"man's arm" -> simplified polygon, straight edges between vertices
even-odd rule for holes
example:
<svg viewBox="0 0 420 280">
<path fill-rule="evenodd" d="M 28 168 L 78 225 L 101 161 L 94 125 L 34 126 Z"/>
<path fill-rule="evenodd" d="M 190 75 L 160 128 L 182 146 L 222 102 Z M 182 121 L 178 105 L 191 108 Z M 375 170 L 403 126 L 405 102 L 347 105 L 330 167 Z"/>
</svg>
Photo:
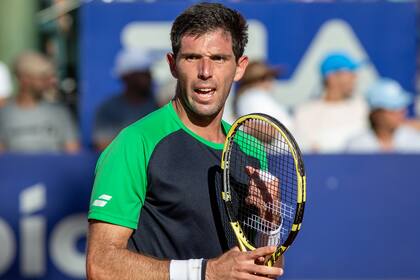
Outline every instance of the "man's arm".
<svg viewBox="0 0 420 280">
<path fill-rule="evenodd" d="M 133 230 L 128 228 L 93 220 L 89 225 L 88 241 L 87 256 L 86 260 L 87 264 L 87 279 L 118 279 L 122 280 L 127 279 L 169 279 L 169 261 L 158 260 L 139 254 L 127 250 L 127 242 L 131 235 Z"/>
<path fill-rule="evenodd" d="M 259 211 L 259 217 L 271 223 L 276 228 L 280 226 L 281 220 L 280 205 L 281 195 L 279 187 L 280 183 L 278 178 L 267 172 L 259 170 L 250 166 L 246 166 L 245 171 L 249 177 L 249 194 L 244 202 L 256 207 Z"/>
<path fill-rule="evenodd" d="M 273 229 L 273 233 L 267 235 L 263 235 L 263 240 L 262 244 L 271 245 L 275 245 L 279 242 L 280 234 L 281 220 L 280 205 L 276 205 L 281 201 L 280 183 L 278 178 L 267 172 L 262 171 L 249 166 L 247 166 L 245 170 L 250 177 L 249 184 L 250 192 L 249 190 L 250 195 L 246 198 L 246 202 L 258 208 L 260 218 L 261 218 L 271 223 L 275 227 L 279 227 L 277 230 Z M 284 268 L 284 258 L 283 255 L 275 262 L 274 266 Z M 274 243 L 269 241 L 270 237 L 273 238 Z"/>
<path fill-rule="evenodd" d="M 67 141 L 64 145 L 64 151 L 67 153 L 72 154 L 76 153 L 80 151 L 80 143 L 76 140 L 72 140 L 74 141 Z"/>
<path fill-rule="evenodd" d="M 169 279 L 169 260 L 159 260 L 139 254 L 127 250 L 127 243 L 132 233 L 132 229 L 119 226 L 98 221 L 91 221 L 89 226 L 87 256 L 87 279 L 134 279 L 138 280 L 147 279 L 160 279 L 165 280 Z M 261 263 L 267 255 L 271 254 L 275 251 L 275 247 L 263 247 L 250 252 L 240 252 L 238 248 L 234 248 L 217 258 L 208 260 L 206 275 L 206 279 L 210 280 L 237 279 L 270 279 L 282 275 L 282 269 L 274 267 L 268 267 L 257 263 Z"/>
<path fill-rule="evenodd" d="M 69 111 L 66 107 L 62 106 L 58 106 L 57 109 L 56 119 L 57 123 L 57 127 L 60 127 L 62 131 L 60 136 L 62 141 L 62 150 L 66 153 L 72 154 L 76 153 L 80 151 L 80 144 L 79 140 L 78 131 L 74 120 Z"/>
</svg>

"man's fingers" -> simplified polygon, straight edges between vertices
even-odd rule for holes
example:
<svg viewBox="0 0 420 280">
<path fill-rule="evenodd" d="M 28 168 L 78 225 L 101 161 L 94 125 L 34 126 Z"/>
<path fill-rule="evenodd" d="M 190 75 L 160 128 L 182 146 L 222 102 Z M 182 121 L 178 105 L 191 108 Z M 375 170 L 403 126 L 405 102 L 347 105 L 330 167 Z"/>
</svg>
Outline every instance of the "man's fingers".
<svg viewBox="0 0 420 280">
<path fill-rule="evenodd" d="M 282 275 L 283 273 L 283 269 L 278 267 L 270 267 L 263 265 L 258 265 L 254 267 L 253 268 L 253 273 L 255 273 L 258 275 L 267 277 L 277 277 Z"/>
<path fill-rule="evenodd" d="M 256 170 L 254 167 L 250 166 L 246 166 L 245 169 L 245 170 L 247 174 L 247 175 L 252 176 Z"/>
<path fill-rule="evenodd" d="M 258 179 L 266 183 L 274 183 L 279 181 L 277 177 L 270 173 L 270 172 L 257 169 L 251 166 L 247 166 L 246 165 L 245 170 L 248 176 L 252 177 L 254 179 Z"/>
<path fill-rule="evenodd" d="M 255 264 L 263 265 L 265 262 L 265 257 L 259 257 L 255 260 Z"/>
<path fill-rule="evenodd" d="M 248 254 L 248 258 L 256 260 L 257 259 L 260 257 L 265 257 L 265 256 L 273 254 L 276 250 L 276 246 L 264 246 L 266 247 L 261 247 L 249 252 Z"/>
<path fill-rule="evenodd" d="M 233 247 L 230 251 L 233 251 L 236 252 L 234 251 L 239 252 L 241 251 L 238 246 Z"/>
</svg>

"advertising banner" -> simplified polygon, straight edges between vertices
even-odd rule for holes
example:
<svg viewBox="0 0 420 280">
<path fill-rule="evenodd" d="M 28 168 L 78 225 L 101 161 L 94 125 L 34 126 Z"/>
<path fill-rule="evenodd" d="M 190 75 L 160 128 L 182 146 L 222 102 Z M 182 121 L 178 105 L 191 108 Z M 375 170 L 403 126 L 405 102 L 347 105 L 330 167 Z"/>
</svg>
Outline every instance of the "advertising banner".
<svg viewBox="0 0 420 280">
<path fill-rule="evenodd" d="M 247 18 L 249 25 L 249 42 L 245 53 L 252 59 L 266 59 L 269 63 L 280 66 L 282 71 L 275 90 L 275 97 L 283 104 L 291 108 L 321 93 L 321 82 L 319 71 L 319 63 L 329 51 L 344 51 L 365 65 L 358 72 L 358 80 L 356 94 L 362 94 L 375 78 L 379 76 L 397 79 L 408 92 L 414 92 L 416 57 L 416 2 L 359 1 L 348 1 L 329 3 L 302 3 L 283 1 L 264 1 L 226 1 L 227 5 L 240 11 Z M 152 50 L 158 58 L 153 67 L 156 91 L 173 82 L 164 55 L 171 50 L 169 36 L 171 24 L 175 17 L 191 4 L 191 1 L 95 1 L 86 1 L 81 8 L 80 18 L 81 36 L 80 77 L 81 89 L 80 112 L 84 144 L 90 144 L 92 127 L 96 109 L 105 100 L 111 96 L 119 93 L 121 86 L 115 74 L 115 57 L 120 50 L 141 48 Z M 224 116 L 229 122 L 233 118 L 229 100 Z"/>
<path fill-rule="evenodd" d="M 308 156 L 304 158 L 307 172 L 307 200 L 302 228 L 294 243 L 286 253 L 285 279 L 420 279 L 420 268 L 418 264 L 420 227 L 418 223 L 420 208 L 418 200 L 420 156 L 386 155 L 365 156 L 349 155 L 345 156 Z M 85 252 L 87 225 L 87 213 L 97 155 L 88 153 L 75 156 L 56 155 L 22 156 L 12 155 L 0 156 L 0 279 L 10 280 L 29 279 L 85 279 Z"/>
</svg>

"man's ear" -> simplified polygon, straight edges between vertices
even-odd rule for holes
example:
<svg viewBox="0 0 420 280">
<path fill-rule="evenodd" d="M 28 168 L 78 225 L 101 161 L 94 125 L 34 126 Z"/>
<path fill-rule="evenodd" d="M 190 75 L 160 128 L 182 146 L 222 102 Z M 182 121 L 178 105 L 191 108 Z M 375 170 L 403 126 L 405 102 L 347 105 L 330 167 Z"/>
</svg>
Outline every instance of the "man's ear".
<svg viewBox="0 0 420 280">
<path fill-rule="evenodd" d="M 240 80 L 242 77 L 247 67 L 249 60 L 247 56 L 244 56 L 240 57 L 237 63 L 235 77 L 234 75 L 234 80 L 235 82 Z"/>
<path fill-rule="evenodd" d="M 176 58 L 174 54 L 173 53 L 169 53 L 166 55 L 166 59 L 170 69 L 172 76 L 177 79 L 178 77 L 176 67 Z"/>
</svg>

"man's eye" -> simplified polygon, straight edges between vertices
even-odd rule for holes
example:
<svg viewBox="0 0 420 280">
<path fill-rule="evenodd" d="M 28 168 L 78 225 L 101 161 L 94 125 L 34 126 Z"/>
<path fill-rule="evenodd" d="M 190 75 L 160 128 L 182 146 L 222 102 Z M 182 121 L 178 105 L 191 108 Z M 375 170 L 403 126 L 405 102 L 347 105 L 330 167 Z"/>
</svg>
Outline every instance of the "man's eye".
<svg viewBox="0 0 420 280">
<path fill-rule="evenodd" d="M 187 57 L 186 55 L 186 60 L 189 61 L 193 61 L 199 58 L 197 57 L 199 56 L 193 55 L 188 55 Z"/>
<path fill-rule="evenodd" d="M 212 59 L 213 61 L 218 62 L 224 62 L 225 61 L 225 57 L 221 56 L 213 56 Z"/>
</svg>

